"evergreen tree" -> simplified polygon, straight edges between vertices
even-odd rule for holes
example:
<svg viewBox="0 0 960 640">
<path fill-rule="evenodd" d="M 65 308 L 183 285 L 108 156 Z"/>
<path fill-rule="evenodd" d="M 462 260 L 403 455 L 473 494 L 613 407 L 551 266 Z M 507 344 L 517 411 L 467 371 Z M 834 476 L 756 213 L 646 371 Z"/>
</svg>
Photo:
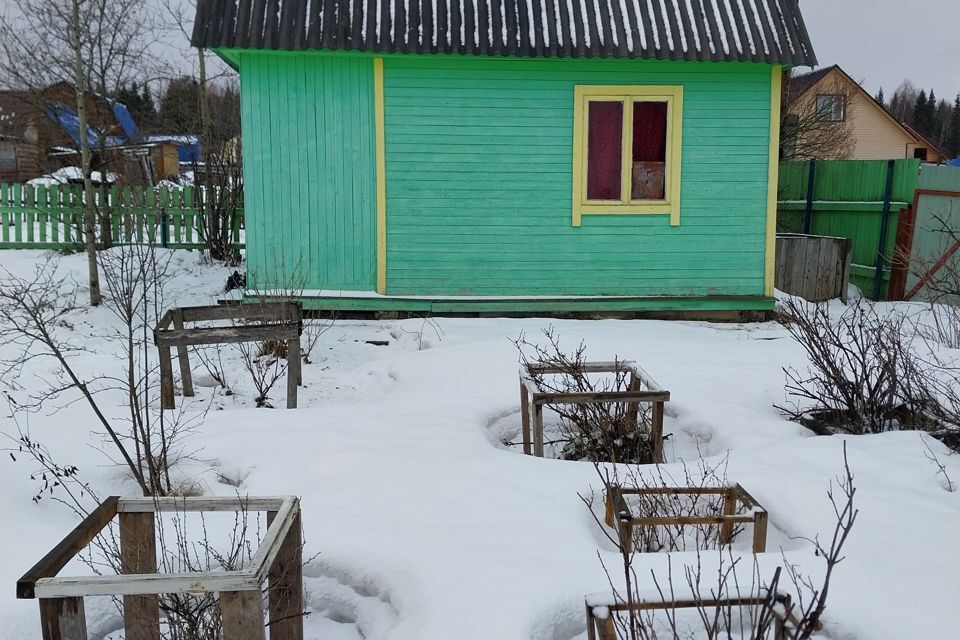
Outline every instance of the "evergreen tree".
<svg viewBox="0 0 960 640">
<path fill-rule="evenodd" d="M 886 107 L 884 92 L 882 87 L 880 87 L 878 92 L 875 96 L 875 100 L 882 106 Z"/>
<path fill-rule="evenodd" d="M 945 139 L 944 150 L 950 158 L 960 157 L 960 94 L 958 94 L 955 99 Z"/>
<path fill-rule="evenodd" d="M 183 76 L 170 81 L 161 99 L 159 118 L 164 133 L 179 134 L 195 134 L 200 132 L 201 128 L 199 108 L 199 84 L 194 78 L 187 76 Z"/>
<path fill-rule="evenodd" d="M 929 98 L 925 90 L 921 90 L 917 97 L 914 107 L 910 125 L 919 133 L 926 136 L 934 137 L 936 125 L 936 103 L 929 100 L 933 95 L 932 90 Z"/>
<path fill-rule="evenodd" d="M 937 120 L 937 101 L 935 95 L 934 89 L 931 88 L 928 97 L 926 108 L 924 113 L 927 120 L 927 129 L 924 133 L 935 141 L 938 137 L 940 132 Z"/>
</svg>

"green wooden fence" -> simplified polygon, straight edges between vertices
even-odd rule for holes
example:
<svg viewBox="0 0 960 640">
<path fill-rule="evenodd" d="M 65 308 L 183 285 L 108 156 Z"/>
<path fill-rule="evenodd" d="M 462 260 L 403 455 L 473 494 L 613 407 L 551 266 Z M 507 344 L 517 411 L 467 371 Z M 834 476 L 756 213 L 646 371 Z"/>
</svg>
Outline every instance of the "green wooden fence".
<svg viewBox="0 0 960 640">
<path fill-rule="evenodd" d="M 205 248 L 205 219 L 199 207 L 198 191 L 191 187 L 113 187 L 106 189 L 96 189 L 94 200 L 98 212 L 97 241 L 115 244 L 148 243 L 171 248 L 196 250 Z M 82 185 L 39 186 L 16 184 L 0 184 L 0 249 L 66 249 L 79 247 L 83 242 L 84 199 Z M 231 232 L 233 242 L 240 248 L 244 247 L 243 210 L 238 209 Z"/>
<path fill-rule="evenodd" d="M 899 211 L 910 206 L 917 183 L 921 161 L 912 159 L 894 160 L 888 215 L 885 224 L 883 213 L 889 162 L 885 160 L 853 161 L 816 161 L 813 170 L 814 181 L 810 183 L 811 167 L 809 161 L 789 161 L 780 164 L 777 228 L 778 232 L 801 233 L 849 238 L 852 242 L 850 280 L 869 296 L 879 288 L 881 300 L 887 296 Z M 879 253 L 881 268 L 877 269 Z"/>
</svg>

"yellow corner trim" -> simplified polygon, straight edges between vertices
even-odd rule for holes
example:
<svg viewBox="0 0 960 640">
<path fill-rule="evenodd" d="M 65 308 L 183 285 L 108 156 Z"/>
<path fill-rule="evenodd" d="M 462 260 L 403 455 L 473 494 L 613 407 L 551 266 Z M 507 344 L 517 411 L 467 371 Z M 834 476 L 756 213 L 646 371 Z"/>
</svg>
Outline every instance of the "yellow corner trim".
<svg viewBox="0 0 960 640">
<path fill-rule="evenodd" d="M 374 86 L 376 167 L 376 288 L 378 293 L 386 294 L 386 198 L 384 102 L 383 58 L 374 58 Z"/>
<path fill-rule="evenodd" d="M 682 137 L 683 87 L 672 85 L 637 86 L 633 85 L 579 85 L 574 87 L 573 175 L 572 184 L 572 226 L 581 227 L 583 215 L 650 214 L 669 214 L 670 226 L 678 226 L 680 221 L 680 184 L 682 161 Z M 627 159 L 621 166 L 621 201 L 601 203 L 586 201 L 587 129 L 588 103 L 592 100 L 616 100 L 624 103 L 624 118 L 622 142 L 622 158 Z M 632 141 L 632 102 L 639 100 L 653 100 L 667 102 L 668 118 L 666 163 L 667 169 L 665 190 L 667 198 L 660 202 L 642 202 L 630 201 Z"/>
<path fill-rule="evenodd" d="M 770 140 L 769 145 L 768 168 L 768 182 L 766 228 L 764 283 L 764 295 L 771 298 L 774 294 L 777 199 L 779 163 L 780 116 L 781 104 L 781 85 L 782 81 L 781 66 L 773 65 L 771 72 Z"/>
</svg>

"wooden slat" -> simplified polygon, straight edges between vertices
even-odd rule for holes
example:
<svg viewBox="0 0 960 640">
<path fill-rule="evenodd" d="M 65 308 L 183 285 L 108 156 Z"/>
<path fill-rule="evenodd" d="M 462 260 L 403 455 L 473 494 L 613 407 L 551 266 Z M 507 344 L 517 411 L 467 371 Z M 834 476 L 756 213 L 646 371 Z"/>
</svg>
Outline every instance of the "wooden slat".
<svg viewBox="0 0 960 640">
<path fill-rule="evenodd" d="M 228 591 L 259 590 L 259 583 L 255 575 L 248 571 L 234 571 L 230 572 L 180 573 L 155 574 L 151 575 L 75 576 L 37 579 L 34 589 L 37 598 L 42 598 L 112 595 L 146 595 L 172 593 L 212 593 Z"/>
<path fill-rule="evenodd" d="M 284 496 L 270 497 L 203 496 L 201 497 L 161 497 L 139 498 L 120 498 L 117 504 L 117 511 L 121 513 L 166 512 L 191 512 L 210 511 L 223 512 L 236 511 L 261 512 L 279 509 L 289 498 Z"/>
<path fill-rule="evenodd" d="M 299 498 L 291 497 L 286 499 L 277 511 L 277 515 L 268 529 L 258 549 L 251 562 L 251 566 L 259 584 L 266 578 L 280 550 L 281 546 L 294 522 L 295 518 L 299 513 Z"/>
<path fill-rule="evenodd" d="M 157 346 L 176 346 L 227 343 L 248 342 L 274 339 L 283 340 L 298 338 L 301 332 L 301 327 L 294 323 L 285 323 L 260 326 L 214 327 L 187 329 L 181 331 L 175 330 L 168 330 L 156 333 Z"/>
<path fill-rule="evenodd" d="M 614 402 L 628 402 L 632 401 L 649 402 L 660 402 L 669 401 L 671 394 L 667 391 L 602 391 L 600 392 L 541 393 L 537 394 L 532 401 L 537 405 L 550 404 L 592 404 Z"/>
<path fill-rule="evenodd" d="M 754 523 L 754 516 L 752 515 L 714 516 L 686 516 L 664 517 L 652 517 L 630 518 L 629 521 L 623 520 L 631 526 L 645 526 L 654 525 L 658 526 L 673 525 L 724 525 L 730 523 Z"/>
<path fill-rule="evenodd" d="M 54 576 L 108 524 L 117 513 L 118 496 L 112 496 L 107 498 L 48 553 L 17 581 L 17 598 L 25 599 L 34 598 L 37 594 L 37 581 Z M 64 595 L 81 595 L 79 594 L 60 594 Z M 55 595 L 47 597 L 58 597 Z"/>
</svg>

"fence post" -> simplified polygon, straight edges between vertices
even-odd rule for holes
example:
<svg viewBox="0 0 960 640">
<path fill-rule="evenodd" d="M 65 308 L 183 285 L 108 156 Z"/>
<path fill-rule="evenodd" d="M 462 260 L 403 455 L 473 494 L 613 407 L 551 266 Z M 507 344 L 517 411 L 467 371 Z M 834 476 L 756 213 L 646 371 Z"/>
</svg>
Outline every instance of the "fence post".
<svg viewBox="0 0 960 640">
<path fill-rule="evenodd" d="M 806 197 L 806 202 L 804 218 L 803 233 L 810 234 L 812 228 L 813 206 L 813 202 L 815 191 L 816 159 L 810 159 L 809 164 Z"/>
<path fill-rule="evenodd" d="M 875 262 L 875 271 L 873 293 L 872 299 L 876 301 L 881 299 L 884 266 L 886 261 L 884 254 L 892 194 L 892 190 L 895 164 L 895 160 L 889 160 L 888 163 L 885 183 L 878 244 Z"/>
<path fill-rule="evenodd" d="M 64 598 L 40 598 L 39 603 L 41 622 L 41 631 L 43 640 L 87 640 L 87 636 L 84 603 L 83 597 L 68 597 Z"/>
</svg>

